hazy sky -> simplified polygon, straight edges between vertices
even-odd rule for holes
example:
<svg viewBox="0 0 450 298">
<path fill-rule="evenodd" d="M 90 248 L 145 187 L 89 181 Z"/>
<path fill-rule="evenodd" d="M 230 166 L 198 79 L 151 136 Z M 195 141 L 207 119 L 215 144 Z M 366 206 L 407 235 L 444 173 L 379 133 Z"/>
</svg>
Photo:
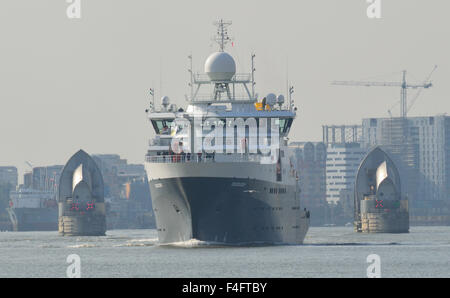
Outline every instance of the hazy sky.
<svg viewBox="0 0 450 298">
<path fill-rule="evenodd" d="M 184 95 L 188 93 L 188 54 L 193 53 L 195 71 L 202 71 L 205 58 L 218 47 L 210 40 L 216 31 L 212 23 L 219 18 L 233 21 L 231 32 L 236 44 L 228 49 L 235 58 L 239 72 L 250 72 L 250 54 L 256 52 L 257 92 L 263 96 L 269 92 L 286 93 L 286 73 L 295 88 L 294 98 L 299 111 L 291 133 L 291 140 L 306 141 L 322 140 L 322 124 L 359 124 L 363 117 L 388 116 L 387 110 L 399 100 L 400 88 L 331 86 L 330 80 L 347 80 L 400 81 L 402 69 L 407 69 L 410 82 L 422 82 L 437 63 L 438 67 L 432 78 L 434 87 L 423 92 L 409 115 L 433 115 L 449 112 L 450 76 L 450 2 L 443 0 L 382 0 L 382 19 L 369 19 L 365 11 L 369 5 L 365 0 L 279 0 L 275 1 L 251 0 L 163 0 L 81 0 L 81 19 L 69 19 L 66 14 L 68 3 L 64 0 L 0 0 L 0 165 L 18 166 L 21 176 L 27 168 L 25 160 L 36 166 L 65 163 L 70 156 L 81 148 L 91 154 L 116 153 L 134 163 L 143 163 L 151 128 L 144 113 L 150 99 L 147 89 L 154 87 L 158 96 L 167 95 L 179 106 L 185 104 Z M 392 110 L 395 115 L 400 114 L 398 105 Z"/>
</svg>

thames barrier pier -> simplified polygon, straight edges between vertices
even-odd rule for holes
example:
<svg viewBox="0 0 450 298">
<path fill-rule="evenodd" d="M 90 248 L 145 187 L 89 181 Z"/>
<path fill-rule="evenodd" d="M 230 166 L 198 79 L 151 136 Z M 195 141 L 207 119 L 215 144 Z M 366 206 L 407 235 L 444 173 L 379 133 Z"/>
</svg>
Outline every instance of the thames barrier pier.
<svg viewBox="0 0 450 298">
<path fill-rule="evenodd" d="M 408 200 L 402 197 L 399 171 L 387 153 L 379 147 L 374 147 L 365 157 L 362 161 L 359 167 L 356 179 L 355 188 L 355 219 L 354 226 L 356 232 L 375 233 L 409 233 L 409 221 Z"/>
<path fill-rule="evenodd" d="M 59 234 L 63 236 L 100 236 L 105 235 L 106 227 L 106 218 L 104 198 L 104 187 L 103 178 L 100 171 L 95 162 L 85 151 L 81 150 L 72 156 L 65 166 L 61 174 L 58 192 L 58 205 L 59 211 L 58 226 Z"/>
</svg>

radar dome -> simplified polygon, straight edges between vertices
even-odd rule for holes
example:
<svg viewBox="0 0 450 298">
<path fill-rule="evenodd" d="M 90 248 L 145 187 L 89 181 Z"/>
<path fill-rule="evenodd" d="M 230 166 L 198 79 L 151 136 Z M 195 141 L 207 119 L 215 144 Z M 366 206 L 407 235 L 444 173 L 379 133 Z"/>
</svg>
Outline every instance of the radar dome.
<svg viewBox="0 0 450 298">
<path fill-rule="evenodd" d="M 277 102 L 280 106 L 283 105 L 283 104 L 285 100 L 284 96 L 283 95 L 279 95 L 277 98 Z"/>
<path fill-rule="evenodd" d="M 206 74 L 209 76 L 212 81 L 228 81 L 232 79 L 236 72 L 236 65 L 234 60 L 232 56 L 227 53 L 223 52 L 217 52 L 210 55 L 206 60 L 204 69 Z"/>
<path fill-rule="evenodd" d="M 274 106 L 277 102 L 277 96 L 275 94 L 271 93 L 269 93 L 266 97 L 266 102 L 270 107 Z"/>
<path fill-rule="evenodd" d="M 168 96 L 163 96 L 161 99 L 161 105 L 165 107 L 166 107 L 170 104 L 170 100 Z"/>
</svg>

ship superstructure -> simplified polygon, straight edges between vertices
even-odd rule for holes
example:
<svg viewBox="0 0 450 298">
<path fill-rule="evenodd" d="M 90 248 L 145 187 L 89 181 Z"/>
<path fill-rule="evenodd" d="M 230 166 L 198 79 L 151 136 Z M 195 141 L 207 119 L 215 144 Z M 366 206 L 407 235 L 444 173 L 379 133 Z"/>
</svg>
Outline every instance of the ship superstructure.
<svg viewBox="0 0 450 298">
<path fill-rule="evenodd" d="M 193 239 L 228 244 L 249 244 L 262 243 L 273 244 L 302 243 L 309 226 L 309 212 L 301 208 L 295 163 L 287 148 L 288 133 L 296 115 L 290 94 L 286 103 L 283 95 L 269 94 L 259 102 L 254 87 L 254 55 L 252 55 L 252 72 L 247 74 L 236 74 L 236 65 L 232 56 L 225 52 L 225 46 L 230 40 L 226 29 L 232 22 L 219 21 L 216 40 L 220 50 L 210 55 L 206 61 L 204 74 L 196 74 L 191 71 L 191 94 L 187 97 L 188 105 L 186 109 L 178 108 L 165 95 L 161 100 L 161 106 L 158 110 L 153 103 L 147 113 L 156 135 L 150 142 L 145 162 L 160 243 L 182 242 Z"/>
</svg>

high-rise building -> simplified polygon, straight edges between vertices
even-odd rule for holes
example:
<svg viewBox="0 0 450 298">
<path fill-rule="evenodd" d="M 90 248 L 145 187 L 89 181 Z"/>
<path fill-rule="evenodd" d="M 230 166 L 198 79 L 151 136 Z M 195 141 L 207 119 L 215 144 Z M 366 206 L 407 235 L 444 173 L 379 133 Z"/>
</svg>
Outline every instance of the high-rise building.
<svg viewBox="0 0 450 298">
<path fill-rule="evenodd" d="M 367 152 L 360 144 L 362 136 L 362 129 L 361 125 L 323 125 L 323 141 L 326 145 L 327 150 L 326 169 L 326 199 L 328 203 L 336 203 L 340 202 L 346 213 L 349 213 L 351 202 L 350 198 L 354 192 L 354 182 L 356 177 L 356 173 L 360 162 Z"/>
<path fill-rule="evenodd" d="M 326 200 L 330 203 L 337 203 L 341 200 L 343 200 L 342 196 L 346 196 L 350 192 L 354 192 L 354 184 L 358 168 L 361 161 L 367 152 L 359 143 L 352 142 L 350 143 L 329 143 L 327 146 L 326 173 Z M 349 200 L 345 200 L 346 203 Z"/>
<path fill-rule="evenodd" d="M 325 194 L 326 183 L 325 176 L 326 148 L 325 144 L 321 142 L 294 142 L 289 144 L 289 148 L 295 157 L 295 168 L 297 169 L 298 185 L 300 192 L 301 205 L 310 211 L 313 215 L 311 218 L 311 225 L 322 225 L 326 223 L 327 205 Z"/>
<path fill-rule="evenodd" d="M 126 159 L 122 159 L 119 155 L 113 154 L 98 154 L 92 156 L 102 173 L 105 185 L 105 196 L 118 198 L 121 197 L 125 197 L 124 192 L 124 185 L 129 182 L 136 180 L 142 181 L 147 179 L 144 165 L 140 164 L 128 164 Z"/>
<path fill-rule="evenodd" d="M 4 166 L 0 167 L 0 184 L 10 184 L 13 188 L 17 186 L 18 182 L 18 172 L 16 167 L 10 166 Z"/>
<path fill-rule="evenodd" d="M 326 150 L 325 144 L 320 142 L 315 143 L 311 142 L 292 142 L 289 146 L 293 152 L 296 159 L 297 166 L 301 201 L 308 210 L 322 206 L 325 202 L 325 172 Z"/>
<path fill-rule="evenodd" d="M 31 189 L 33 186 L 33 173 L 31 172 L 26 172 L 23 177 L 24 177 L 23 187 L 27 189 Z"/>
<path fill-rule="evenodd" d="M 107 221 L 109 228 L 132 228 L 155 227 L 155 221 L 153 213 L 148 181 L 144 165 L 140 164 L 128 164 L 127 160 L 122 158 L 116 154 L 97 154 L 92 156 L 102 173 L 104 184 L 105 200 L 108 206 Z"/>
<path fill-rule="evenodd" d="M 114 173 L 116 175 L 127 178 L 127 179 L 132 178 L 143 178 L 147 176 L 145 170 L 144 165 L 140 164 L 128 164 L 127 160 L 119 157 L 121 156 L 114 154 L 98 154 L 93 156 L 93 158 L 96 162 L 99 167 L 102 171 Z"/>
</svg>

